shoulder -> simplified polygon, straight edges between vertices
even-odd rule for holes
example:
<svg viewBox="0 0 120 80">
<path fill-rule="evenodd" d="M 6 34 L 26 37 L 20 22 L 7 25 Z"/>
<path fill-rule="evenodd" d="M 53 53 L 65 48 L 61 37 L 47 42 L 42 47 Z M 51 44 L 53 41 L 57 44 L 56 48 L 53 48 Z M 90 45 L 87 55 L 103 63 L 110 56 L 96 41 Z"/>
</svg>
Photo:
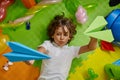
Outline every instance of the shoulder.
<svg viewBox="0 0 120 80">
<path fill-rule="evenodd" d="M 79 52 L 81 47 L 79 46 L 70 46 L 71 49 L 69 49 L 73 51 L 71 51 L 74 57 L 78 57 L 79 56 Z"/>
<path fill-rule="evenodd" d="M 69 46 L 69 49 L 73 51 L 79 51 L 80 47 L 81 46 Z"/>
<path fill-rule="evenodd" d="M 67 46 L 72 49 L 76 48 L 80 48 L 80 46 Z"/>
<path fill-rule="evenodd" d="M 38 48 L 41 47 L 46 49 L 44 50 L 48 50 L 51 44 L 51 41 L 47 40 L 46 39 L 43 43 L 38 46 Z"/>
<path fill-rule="evenodd" d="M 52 44 L 50 40 L 47 40 L 43 42 L 40 46 L 46 47 L 47 48 L 51 46 L 52 46 Z"/>
<path fill-rule="evenodd" d="M 50 40 L 46 40 L 42 43 L 45 44 L 52 44 Z"/>
</svg>

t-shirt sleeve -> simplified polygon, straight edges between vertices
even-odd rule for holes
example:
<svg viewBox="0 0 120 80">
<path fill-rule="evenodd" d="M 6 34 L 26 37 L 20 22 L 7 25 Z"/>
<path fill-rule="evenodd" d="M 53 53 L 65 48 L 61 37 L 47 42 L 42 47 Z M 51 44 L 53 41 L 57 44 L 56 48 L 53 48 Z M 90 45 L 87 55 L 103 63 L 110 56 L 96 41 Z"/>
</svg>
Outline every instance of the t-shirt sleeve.
<svg viewBox="0 0 120 80">
<path fill-rule="evenodd" d="M 79 58 L 79 54 L 80 46 L 75 46 L 74 48 L 73 46 L 74 56 L 75 57 Z"/>
<path fill-rule="evenodd" d="M 44 47 L 47 51 L 48 49 L 48 47 L 49 41 L 45 41 L 40 45 L 37 47 Z"/>
</svg>

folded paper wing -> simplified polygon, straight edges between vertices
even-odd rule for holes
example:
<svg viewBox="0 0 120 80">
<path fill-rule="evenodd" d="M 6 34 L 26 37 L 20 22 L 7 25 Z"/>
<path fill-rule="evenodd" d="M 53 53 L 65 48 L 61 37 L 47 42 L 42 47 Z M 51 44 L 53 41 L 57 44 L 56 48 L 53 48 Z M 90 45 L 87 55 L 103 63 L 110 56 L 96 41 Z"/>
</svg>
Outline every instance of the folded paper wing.
<svg viewBox="0 0 120 80">
<path fill-rule="evenodd" d="M 92 32 L 99 31 L 105 27 L 106 24 L 107 26 L 107 21 L 105 20 L 103 16 L 97 16 L 94 21 L 93 21 L 85 32 L 86 33 Z"/>
<path fill-rule="evenodd" d="M 112 33 L 110 29 L 108 30 L 109 29 L 105 30 L 101 30 L 106 26 L 107 23 L 103 16 L 97 16 L 95 19 L 84 33 L 84 34 L 95 38 L 109 42 L 112 42 L 114 39 Z"/>
<path fill-rule="evenodd" d="M 19 53 L 15 52 L 17 53 L 13 52 L 9 52 L 11 53 L 5 54 L 3 55 L 9 59 L 9 61 L 14 62 L 23 61 L 32 60 L 36 60 L 45 59 L 46 57 L 39 56 L 35 56 L 27 55 Z"/>
<path fill-rule="evenodd" d="M 47 59 L 51 58 L 49 56 L 43 53 L 37 51 L 22 44 L 15 42 L 8 42 L 7 41 L 8 47 L 9 45 L 12 50 L 12 52 L 4 54 L 2 55 L 6 57 L 7 57 L 9 61 L 14 62 L 21 61 L 32 60 L 36 60 Z"/>
<path fill-rule="evenodd" d="M 103 31 L 94 32 L 88 33 L 85 34 L 95 38 L 106 41 L 111 42 L 114 40 L 113 37 L 112 33 L 111 35 L 111 30 L 105 30 Z"/>
</svg>

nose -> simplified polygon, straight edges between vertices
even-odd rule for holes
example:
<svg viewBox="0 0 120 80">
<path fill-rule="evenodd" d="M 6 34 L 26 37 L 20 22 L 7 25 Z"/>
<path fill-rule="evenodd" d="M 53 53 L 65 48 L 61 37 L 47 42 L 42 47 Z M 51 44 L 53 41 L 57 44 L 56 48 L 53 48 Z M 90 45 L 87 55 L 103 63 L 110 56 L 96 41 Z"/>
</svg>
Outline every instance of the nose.
<svg viewBox="0 0 120 80">
<path fill-rule="evenodd" d="M 64 35 L 61 35 L 60 38 L 60 40 L 63 40 L 64 39 Z"/>
</svg>

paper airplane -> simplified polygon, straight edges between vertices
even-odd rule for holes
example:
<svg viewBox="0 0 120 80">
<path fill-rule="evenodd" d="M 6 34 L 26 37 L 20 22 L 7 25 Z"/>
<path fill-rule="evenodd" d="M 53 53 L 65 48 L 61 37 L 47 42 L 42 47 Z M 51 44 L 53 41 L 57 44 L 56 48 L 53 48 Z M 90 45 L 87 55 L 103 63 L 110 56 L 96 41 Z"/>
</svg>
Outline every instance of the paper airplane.
<svg viewBox="0 0 120 80">
<path fill-rule="evenodd" d="M 102 30 L 107 24 L 107 22 L 104 18 L 103 16 L 97 16 L 95 19 L 84 33 L 84 34 L 95 38 L 109 42 L 112 42 L 114 39 L 112 33 L 112 31 L 110 29 Z"/>
<path fill-rule="evenodd" d="M 24 45 L 17 42 L 7 42 L 8 45 L 12 50 L 13 51 L 2 55 L 6 57 L 7 57 L 9 61 L 13 62 L 24 61 L 31 60 L 35 60 L 48 59 L 50 58 L 48 55 L 37 51 L 38 50 L 35 50 Z"/>
</svg>

